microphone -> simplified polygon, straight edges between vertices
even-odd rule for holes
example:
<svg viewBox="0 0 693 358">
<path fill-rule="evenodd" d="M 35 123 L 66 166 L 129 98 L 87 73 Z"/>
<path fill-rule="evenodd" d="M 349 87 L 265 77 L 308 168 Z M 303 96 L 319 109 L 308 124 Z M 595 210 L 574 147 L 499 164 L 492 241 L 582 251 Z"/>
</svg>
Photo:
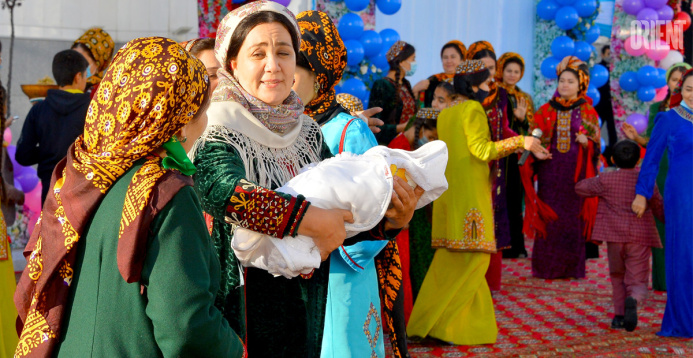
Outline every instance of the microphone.
<svg viewBox="0 0 693 358">
<path fill-rule="evenodd" d="M 529 156 L 531 152 L 530 150 L 525 149 L 519 161 L 518 160 L 518 165 L 524 165 L 525 162 Z M 542 130 L 538 128 L 537 128 L 532 131 L 531 136 L 535 138 L 540 139 L 543 134 Z"/>
</svg>

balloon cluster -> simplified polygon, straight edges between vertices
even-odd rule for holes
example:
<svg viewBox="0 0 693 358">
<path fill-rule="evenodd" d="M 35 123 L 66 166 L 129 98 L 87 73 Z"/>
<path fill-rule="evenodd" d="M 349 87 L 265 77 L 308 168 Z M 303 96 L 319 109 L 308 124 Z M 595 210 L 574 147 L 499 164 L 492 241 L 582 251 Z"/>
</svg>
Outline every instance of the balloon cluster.
<svg viewBox="0 0 693 358">
<path fill-rule="evenodd" d="M 271 0 L 285 7 L 288 7 L 289 3 L 290 5 L 291 0 Z M 246 2 L 248 0 L 232 0 L 231 3 L 236 4 L 242 4 Z"/>
<path fill-rule="evenodd" d="M 619 80 L 619 84 L 622 89 L 626 91 L 637 91 L 637 95 L 638 99 L 644 102 L 655 100 L 663 100 L 667 90 L 666 71 L 660 68 L 656 68 L 649 65 L 641 67 L 637 72 L 632 71 L 628 71 L 622 74 Z"/>
<path fill-rule="evenodd" d="M 360 66 L 365 59 L 385 73 L 390 69 L 386 57 L 386 53 L 393 44 L 401 38 L 394 29 L 385 29 L 379 32 L 372 30 L 364 30 L 364 22 L 359 14 L 353 13 L 366 9 L 370 3 L 370 0 L 345 0 L 345 5 L 351 12 L 345 14 L 338 20 L 338 31 L 344 43 L 347 53 L 347 66 Z M 368 88 L 361 79 L 353 77 L 345 80 L 336 88 L 337 93 L 349 93 L 362 100 L 366 104 L 369 94 Z M 401 0 L 376 0 L 376 6 L 381 13 L 391 15 L 397 12 L 401 7 Z"/>
<path fill-rule="evenodd" d="M 26 167 L 18 164 L 15 159 L 16 147 L 10 144 L 7 148 L 8 155 L 14 168 L 14 187 L 25 193 L 24 209 L 25 215 L 29 216 L 29 229 L 32 230 L 40 215 L 42 203 L 41 202 L 41 195 L 42 187 L 36 171 L 33 167 Z M 10 128 L 6 128 L 3 134 L 3 141 L 6 143 L 11 143 L 12 139 Z"/>
<path fill-rule="evenodd" d="M 674 17 L 674 10 L 667 4 L 669 0 L 624 0 L 622 6 L 625 13 L 635 16 L 638 20 L 643 21 L 672 20 Z"/>
<path fill-rule="evenodd" d="M 573 29 L 580 22 L 580 18 L 586 18 L 591 16 L 597 11 L 597 0 L 541 0 L 537 6 L 537 12 L 538 16 L 547 21 L 555 20 L 557 26 L 565 31 Z"/>
</svg>

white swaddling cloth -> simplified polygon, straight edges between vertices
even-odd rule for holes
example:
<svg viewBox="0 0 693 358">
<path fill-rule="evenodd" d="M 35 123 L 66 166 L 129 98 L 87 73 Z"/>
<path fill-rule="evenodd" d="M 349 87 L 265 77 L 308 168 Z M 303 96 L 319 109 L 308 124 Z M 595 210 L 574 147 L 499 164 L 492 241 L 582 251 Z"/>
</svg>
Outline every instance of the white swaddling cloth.
<svg viewBox="0 0 693 358">
<path fill-rule="evenodd" d="M 445 173 L 448 157 L 447 147 L 443 141 L 433 141 L 412 152 L 380 146 L 374 147 L 362 155 L 344 153 L 318 163 L 305 166 L 299 174 L 276 191 L 293 195 L 302 194 L 311 204 L 323 209 L 342 209 L 352 211 L 355 223 L 344 223 L 348 238 L 373 228 L 382 220 L 391 201 L 393 189 L 393 174 L 389 166 L 394 165 L 405 170 L 412 186 L 419 185 L 425 192 L 416 205 L 417 210 L 437 199 L 448 187 Z M 300 235 L 280 239 L 239 227 L 233 235 L 232 246 L 236 255 L 243 266 L 263 269 L 276 276 L 291 278 L 303 274 L 308 274 L 320 266 L 321 260 L 319 251 L 312 238 Z"/>
</svg>

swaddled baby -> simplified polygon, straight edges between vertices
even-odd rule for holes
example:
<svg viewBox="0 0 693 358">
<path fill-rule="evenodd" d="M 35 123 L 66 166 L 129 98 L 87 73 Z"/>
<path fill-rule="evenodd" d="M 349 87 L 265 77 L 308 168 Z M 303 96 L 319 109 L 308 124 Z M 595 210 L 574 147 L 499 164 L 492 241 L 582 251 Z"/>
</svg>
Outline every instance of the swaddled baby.
<svg viewBox="0 0 693 358">
<path fill-rule="evenodd" d="M 426 190 L 416 205 L 417 210 L 438 198 L 448 188 L 445 173 L 448 157 L 447 147 L 443 141 L 433 141 L 412 152 L 379 146 L 372 148 L 362 155 L 343 153 L 321 162 L 307 166 L 300 173 L 276 191 L 296 196 L 301 193 L 311 204 L 324 209 L 343 209 L 352 211 L 354 223 L 345 223 L 347 239 L 376 226 L 383 218 L 392 198 L 393 186 L 393 175 L 399 175 L 413 187 L 419 186 Z M 301 274 L 309 274 L 321 264 L 320 252 L 312 238 L 306 236 L 286 237 L 279 239 L 242 228 L 237 228 L 233 236 L 232 247 L 240 262 L 247 267 L 261 268 L 276 276 L 295 277 Z"/>
</svg>

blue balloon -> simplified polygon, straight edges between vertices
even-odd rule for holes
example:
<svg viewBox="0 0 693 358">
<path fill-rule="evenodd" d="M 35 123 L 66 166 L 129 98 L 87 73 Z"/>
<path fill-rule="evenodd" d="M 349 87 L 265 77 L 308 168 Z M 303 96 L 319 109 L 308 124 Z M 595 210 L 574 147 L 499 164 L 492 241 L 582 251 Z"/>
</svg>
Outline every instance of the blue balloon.
<svg viewBox="0 0 693 358">
<path fill-rule="evenodd" d="M 363 47 L 366 56 L 370 58 L 378 55 L 382 48 L 382 39 L 380 35 L 376 31 L 372 30 L 368 30 L 363 33 L 359 39 Z"/>
<path fill-rule="evenodd" d="M 386 15 L 390 15 L 394 14 L 398 11 L 400 10 L 402 4 L 401 0 L 376 0 L 376 5 L 379 10 L 384 14 Z"/>
<path fill-rule="evenodd" d="M 654 87 L 652 86 L 645 86 L 647 87 L 642 87 L 638 89 L 637 95 L 640 100 L 644 102 L 648 102 L 654 99 L 656 95 L 656 91 Z"/>
<path fill-rule="evenodd" d="M 382 48 L 381 52 L 385 52 L 390 49 L 392 45 L 396 42 L 400 40 L 400 36 L 396 30 L 390 28 L 384 29 L 379 32 L 380 36 L 382 40 Z"/>
<path fill-rule="evenodd" d="M 389 65 L 386 56 L 386 52 L 387 52 L 383 47 L 383 49 L 377 56 L 370 58 L 371 62 L 372 63 L 378 68 L 384 72 L 387 72 L 389 69 Z"/>
<path fill-rule="evenodd" d="M 597 0 L 577 0 L 573 6 L 577 11 L 579 16 L 584 18 L 589 17 L 594 14 L 597 9 Z"/>
<path fill-rule="evenodd" d="M 347 66 L 357 66 L 364 58 L 364 48 L 360 41 L 354 40 L 348 40 L 344 42 L 347 53 Z"/>
<path fill-rule="evenodd" d="M 574 56 L 578 58 L 582 61 L 588 61 L 591 55 L 592 51 L 592 47 L 587 42 L 581 41 L 576 41 L 575 43 L 575 47 Z"/>
<path fill-rule="evenodd" d="M 369 5 L 370 1 L 368 0 L 345 0 L 345 4 L 349 10 L 356 12 L 363 10 Z"/>
<path fill-rule="evenodd" d="M 555 17 L 556 25 L 563 30 L 569 30 L 576 26 L 579 21 L 579 16 L 577 12 L 573 7 L 569 6 L 565 6 L 558 10 Z"/>
<path fill-rule="evenodd" d="M 235 4 L 240 4 L 244 2 L 246 0 L 233 0 L 232 3 Z"/>
<path fill-rule="evenodd" d="M 622 89 L 626 91 L 637 91 L 640 85 L 637 79 L 637 74 L 632 71 L 627 71 L 621 75 L 619 80 L 619 84 Z"/>
<path fill-rule="evenodd" d="M 554 0 L 542 0 L 537 6 L 537 15 L 544 20 L 550 21 L 554 20 L 556 14 L 560 7 Z"/>
<path fill-rule="evenodd" d="M 640 88 L 651 86 L 653 86 L 657 80 L 659 73 L 655 67 L 647 65 L 640 68 L 637 72 L 637 78 L 639 85 L 640 83 Z"/>
<path fill-rule="evenodd" d="M 587 90 L 586 95 L 593 100 L 592 106 L 597 106 L 600 101 L 601 98 L 600 93 L 597 88 L 590 83 Z"/>
<path fill-rule="evenodd" d="M 572 56 L 575 51 L 575 43 L 570 37 L 566 36 L 559 36 L 552 41 L 551 47 L 551 51 L 552 55 L 558 59 L 562 59 L 568 56 Z"/>
<path fill-rule="evenodd" d="M 341 86 L 341 90 L 345 93 L 351 94 L 360 99 L 367 97 L 368 91 L 364 83 L 360 79 L 356 78 L 351 78 L 344 81 Z"/>
<path fill-rule="evenodd" d="M 661 88 L 666 86 L 667 85 L 666 74 L 666 70 L 659 68 L 656 70 L 658 71 L 658 75 L 654 85 L 655 88 Z"/>
<path fill-rule="evenodd" d="M 542 75 L 548 79 L 553 79 L 557 78 L 556 69 L 556 67 L 560 62 L 561 61 L 554 57 L 548 57 L 542 62 L 541 67 L 541 71 Z"/>
<path fill-rule="evenodd" d="M 603 125 L 603 121 L 600 116 L 599 118 L 598 116 L 598 121 L 600 129 Z"/>
<path fill-rule="evenodd" d="M 339 22 L 338 27 L 338 31 L 342 39 L 346 41 L 351 39 L 356 40 L 361 36 L 364 30 L 364 23 L 362 19 L 358 14 L 352 13 L 347 13 L 342 16 Z"/>
<path fill-rule="evenodd" d="M 600 138 L 601 149 L 601 153 L 603 153 L 606 148 L 607 144 L 606 146 L 606 140 L 605 142 L 604 138 Z"/>
<path fill-rule="evenodd" d="M 600 35 L 600 30 L 598 26 L 594 25 L 588 29 L 585 33 L 585 41 L 590 44 L 591 44 L 598 40 L 598 39 Z"/>
<path fill-rule="evenodd" d="M 604 86 L 608 82 L 609 78 L 609 71 L 604 66 L 600 64 L 596 64 L 590 71 L 590 83 L 593 84 L 597 88 Z"/>
<path fill-rule="evenodd" d="M 576 0 L 556 0 L 558 4 L 562 5 L 564 6 L 573 4 Z"/>
</svg>

